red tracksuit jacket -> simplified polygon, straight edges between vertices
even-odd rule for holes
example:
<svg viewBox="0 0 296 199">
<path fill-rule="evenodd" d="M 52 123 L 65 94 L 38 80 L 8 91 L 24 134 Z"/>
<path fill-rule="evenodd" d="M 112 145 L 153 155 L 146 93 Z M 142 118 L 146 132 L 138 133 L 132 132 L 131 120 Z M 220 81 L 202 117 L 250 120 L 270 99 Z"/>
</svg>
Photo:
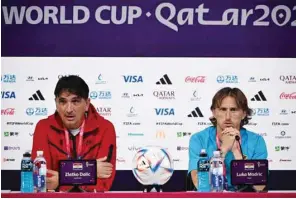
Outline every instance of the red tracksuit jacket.
<svg viewBox="0 0 296 199">
<path fill-rule="evenodd" d="M 113 166 L 113 171 L 111 177 L 103 179 L 98 178 L 96 186 L 80 186 L 85 190 L 93 192 L 95 188 L 98 191 L 105 191 L 109 190 L 114 179 L 116 168 L 116 139 L 115 130 L 113 124 L 98 114 L 94 106 L 90 104 L 87 117 L 85 123 L 82 147 L 82 159 L 96 159 L 108 156 L 109 146 L 113 143 L 113 154 L 111 159 L 111 163 Z M 38 150 L 42 150 L 47 163 L 47 168 L 53 170 L 58 171 L 59 167 L 59 160 L 67 160 L 67 154 L 65 136 L 61 119 L 57 112 L 47 118 L 39 121 L 36 126 L 33 138 L 32 159 L 35 159 Z M 72 186 L 60 186 L 59 191 L 68 191 Z M 70 139 L 72 157 L 74 157 L 73 144 L 73 140 Z M 78 135 L 73 138 L 76 139 L 76 150 L 78 149 L 79 135 Z"/>
</svg>

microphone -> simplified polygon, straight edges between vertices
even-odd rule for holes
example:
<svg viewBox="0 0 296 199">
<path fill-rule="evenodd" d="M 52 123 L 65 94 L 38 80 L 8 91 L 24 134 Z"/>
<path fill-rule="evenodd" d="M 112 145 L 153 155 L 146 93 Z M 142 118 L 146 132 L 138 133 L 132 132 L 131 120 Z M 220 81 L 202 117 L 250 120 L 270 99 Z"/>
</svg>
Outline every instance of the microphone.
<svg viewBox="0 0 296 199">
<path fill-rule="evenodd" d="M 114 145 L 112 143 L 109 147 L 109 150 L 106 162 L 110 162 L 112 157 Z"/>
<path fill-rule="evenodd" d="M 244 158 L 243 153 L 240 142 L 240 136 L 237 135 L 235 136 L 236 142 L 237 140 L 240 148 L 240 152 L 243 160 Z"/>
<path fill-rule="evenodd" d="M 237 188 L 237 192 L 255 192 L 255 190 L 252 186 L 247 184 L 248 185 L 239 185 Z M 242 160 L 244 160 L 244 158 L 240 142 L 240 136 L 237 135 L 235 136 L 236 142 L 237 140 L 240 148 L 240 151 L 242 156 Z"/>
</svg>

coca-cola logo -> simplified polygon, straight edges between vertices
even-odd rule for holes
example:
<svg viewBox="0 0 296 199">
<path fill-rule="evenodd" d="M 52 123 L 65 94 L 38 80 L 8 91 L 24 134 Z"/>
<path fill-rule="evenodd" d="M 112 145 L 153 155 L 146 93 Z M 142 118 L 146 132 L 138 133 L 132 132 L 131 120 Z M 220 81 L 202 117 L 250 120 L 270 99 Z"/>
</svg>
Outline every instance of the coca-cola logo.
<svg viewBox="0 0 296 199">
<path fill-rule="evenodd" d="M 185 78 L 185 82 L 188 83 L 204 83 L 205 81 L 206 76 L 198 76 L 194 77 L 188 76 Z"/>
<path fill-rule="evenodd" d="M 283 92 L 282 92 L 280 96 L 280 99 L 294 99 L 295 101 L 296 97 L 296 92 L 290 93 L 291 94 Z"/>
<path fill-rule="evenodd" d="M 1 115 L 14 115 L 15 111 L 15 108 L 9 108 L 5 109 L 1 109 Z"/>
</svg>

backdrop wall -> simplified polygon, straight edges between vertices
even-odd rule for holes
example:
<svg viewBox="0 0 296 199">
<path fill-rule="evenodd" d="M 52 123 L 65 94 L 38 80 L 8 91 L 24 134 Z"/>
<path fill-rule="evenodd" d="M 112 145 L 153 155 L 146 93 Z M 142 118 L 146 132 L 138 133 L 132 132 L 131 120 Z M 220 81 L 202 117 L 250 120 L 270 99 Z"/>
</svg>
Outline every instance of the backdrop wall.
<svg viewBox="0 0 296 199">
<path fill-rule="evenodd" d="M 226 1 L 222 2 L 206 1 L 167 2 L 159 1 L 128 3 L 115 1 L 96 2 L 90 1 L 76 1 L 74 6 L 67 1 L 49 2 L 4 1 L 2 5 L 2 43 L 1 120 L 2 142 L 1 153 L 2 157 L 1 172 L 6 182 L 2 184 L 2 189 L 19 189 L 19 172 L 22 153 L 31 149 L 33 132 L 37 121 L 53 113 L 55 108 L 53 91 L 58 78 L 64 75 L 76 74 L 85 79 L 90 88 L 90 97 L 98 112 L 115 124 L 117 139 L 117 166 L 118 172 L 113 186 L 113 190 L 127 190 L 138 189 L 140 185 L 134 179 L 130 170 L 133 156 L 139 147 L 147 145 L 159 145 L 167 148 L 173 158 L 176 171 L 167 186 L 171 190 L 184 190 L 186 186 L 186 173 L 188 161 L 188 143 L 191 135 L 209 126 L 210 109 L 211 99 L 218 89 L 227 86 L 241 88 L 245 93 L 254 112 L 251 122 L 246 128 L 262 135 L 267 143 L 271 173 L 271 188 L 276 189 L 296 189 L 289 180 L 279 181 L 279 176 L 295 176 L 296 162 L 293 130 L 296 113 L 296 77 L 295 60 L 296 54 L 295 5 L 292 1 L 272 2 L 265 3 L 260 1 L 242 2 Z M 126 178 L 130 179 L 126 186 L 121 182 Z"/>
</svg>

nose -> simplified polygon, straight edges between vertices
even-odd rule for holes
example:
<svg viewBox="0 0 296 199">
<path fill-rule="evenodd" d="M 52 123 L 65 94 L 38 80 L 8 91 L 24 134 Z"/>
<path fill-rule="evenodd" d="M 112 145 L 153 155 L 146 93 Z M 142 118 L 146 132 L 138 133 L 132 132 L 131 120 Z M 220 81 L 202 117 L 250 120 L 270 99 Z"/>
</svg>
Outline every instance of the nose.
<svg viewBox="0 0 296 199">
<path fill-rule="evenodd" d="M 72 103 L 67 103 L 66 107 L 66 111 L 67 113 L 71 113 L 73 110 L 73 108 Z"/>
<path fill-rule="evenodd" d="M 229 110 L 227 111 L 226 112 L 226 120 L 229 120 L 230 118 L 230 113 L 231 115 L 230 110 Z"/>
</svg>

